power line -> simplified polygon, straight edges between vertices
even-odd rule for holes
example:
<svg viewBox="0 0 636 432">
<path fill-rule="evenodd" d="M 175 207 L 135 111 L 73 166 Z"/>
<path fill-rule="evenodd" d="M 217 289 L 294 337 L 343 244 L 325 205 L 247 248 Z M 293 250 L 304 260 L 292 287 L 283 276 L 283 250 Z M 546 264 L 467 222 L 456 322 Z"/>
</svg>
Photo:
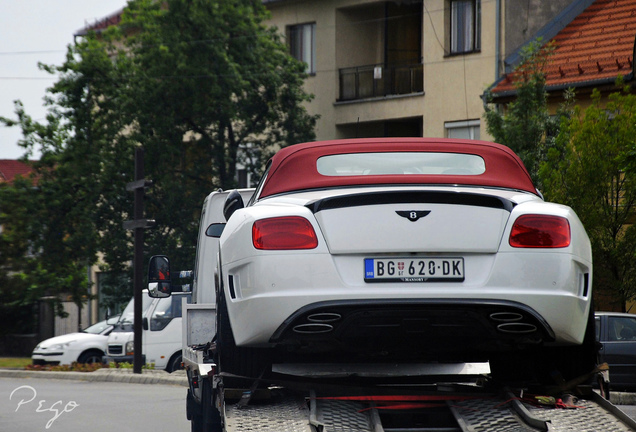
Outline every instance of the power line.
<svg viewBox="0 0 636 432">
<path fill-rule="evenodd" d="M 0 77 L 0 80 L 8 80 L 6 81 L 13 80 L 26 80 L 24 81 L 33 80 L 55 80 L 59 78 L 59 76 L 52 76 L 48 77 Z"/>
<path fill-rule="evenodd" d="M 15 55 L 31 55 L 52 54 L 64 53 L 67 51 L 65 50 L 41 50 L 37 51 L 22 51 L 4 52 L 0 52 L 0 55 L 4 56 Z"/>
</svg>

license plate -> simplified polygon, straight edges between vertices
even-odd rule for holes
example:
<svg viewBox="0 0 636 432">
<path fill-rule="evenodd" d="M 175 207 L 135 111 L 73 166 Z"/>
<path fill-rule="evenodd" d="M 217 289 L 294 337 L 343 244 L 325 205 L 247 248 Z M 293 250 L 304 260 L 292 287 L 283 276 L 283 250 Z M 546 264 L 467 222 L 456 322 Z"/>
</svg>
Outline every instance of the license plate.
<svg viewBox="0 0 636 432">
<path fill-rule="evenodd" d="M 420 257 L 416 258 L 364 258 L 365 269 L 364 282 L 460 282 L 464 281 L 464 258 L 427 258 Z"/>
</svg>

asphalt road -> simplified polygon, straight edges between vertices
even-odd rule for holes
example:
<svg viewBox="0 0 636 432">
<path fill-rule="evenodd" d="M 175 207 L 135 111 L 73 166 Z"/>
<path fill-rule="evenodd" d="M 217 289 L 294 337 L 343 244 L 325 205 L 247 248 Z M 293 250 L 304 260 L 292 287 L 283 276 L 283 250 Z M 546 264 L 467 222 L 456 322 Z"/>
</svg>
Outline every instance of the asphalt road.
<svg viewBox="0 0 636 432">
<path fill-rule="evenodd" d="M 85 432 L 190 431 L 190 426 L 185 416 L 185 406 L 186 388 L 182 386 L 157 384 L 153 385 L 134 384 L 110 382 L 93 382 L 66 380 L 13 378 L 0 378 L 0 432 L 36 432 L 40 431 Z"/>
<path fill-rule="evenodd" d="M 8 374 L 0 377 L 0 432 L 36 432 L 40 431 L 79 432 L 91 432 L 186 431 L 190 430 L 190 425 L 185 416 L 185 398 L 187 389 L 183 383 L 184 377 L 171 376 L 172 382 L 168 383 L 142 384 L 123 381 L 112 381 L 117 378 L 143 378 L 132 374 L 108 377 L 111 381 L 90 381 L 83 377 L 72 379 L 54 379 L 46 378 L 40 373 L 33 375 L 14 372 L 15 376 Z M 624 403 L 633 403 L 635 399 L 631 397 L 624 397 L 615 404 L 630 417 L 636 420 L 636 405 L 624 405 Z"/>
<path fill-rule="evenodd" d="M 632 405 L 619 405 L 618 408 L 620 409 L 631 418 L 636 421 L 636 406 Z"/>
</svg>

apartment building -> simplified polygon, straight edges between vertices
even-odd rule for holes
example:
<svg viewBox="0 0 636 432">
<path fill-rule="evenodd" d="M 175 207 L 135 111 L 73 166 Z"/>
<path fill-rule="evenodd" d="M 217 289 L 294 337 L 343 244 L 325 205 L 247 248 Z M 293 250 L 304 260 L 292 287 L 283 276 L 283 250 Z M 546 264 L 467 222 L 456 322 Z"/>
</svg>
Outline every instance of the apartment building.
<svg viewBox="0 0 636 432">
<path fill-rule="evenodd" d="M 482 116 L 484 111 L 481 94 L 505 73 L 507 66 L 503 60 L 514 57 L 515 50 L 535 36 L 545 25 L 566 12 L 576 14 L 588 0 L 395 0 L 385 1 L 363 0 L 262 0 L 271 13 L 270 23 L 284 33 L 293 55 L 307 63 L 306 89 L 316 97 L 308 106 L 310 113 L 320 115 L 316 131 L 318 140 L 359 137 L 415 136 L 489 139 Z"/>
<path fill-rule="evenodd" d="M 489 139 L 483 119 L 483 93 L 516 65 L 521 46 L 540 35 L 547 41 L 556 33 L 549 32 L 564 26 L 591 4 L 592 0 L 261 0 L 271 14 L 268 24 L 277 27 L 286 39 L 292 54 L 307 64 L 306 90 L 316 96 L 308 105 L 309 113 L 320 115 L 316 132 L 317 140 L 359 137 L 415 136 Z M 99 31 L 120 22 L 121 10 L 77 32 L 75 36 L 82 36 L 90 30 Z"/>
</svg>

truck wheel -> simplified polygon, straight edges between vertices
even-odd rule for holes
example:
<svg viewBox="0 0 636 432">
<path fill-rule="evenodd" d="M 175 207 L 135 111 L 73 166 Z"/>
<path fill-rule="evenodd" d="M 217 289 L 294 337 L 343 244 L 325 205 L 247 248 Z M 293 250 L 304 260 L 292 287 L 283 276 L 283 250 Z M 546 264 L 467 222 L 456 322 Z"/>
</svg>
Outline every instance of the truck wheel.
<svg viewBox="0 0 636 432">
<path fill-rule="evenodd" d="M 101 363 L 104 353 L 98 350 L 90 350 L 81 354 L 78 359 L 78 363 L 83 364 Z"/>
<path fill-rule="evenodd" d="M 271 370 L 272 356 L 271 350 L 267 349 L 237 347 L 233 335 L 228 315 L 226 302 L 223 294 L 221 294 L 217 307 L 217 362 L 220 371 L 244 377 L 257 379 L 264 371 L 266 375 Z M 233 387 L 229 383 L 227 379 L 223 379 L 226 387 Z"/>
<path fill-rule="evenodd" d="M 174 354 L 173 354 L 168 363 L 166 369 L 167 372 L 171 373 L 177 370 L 183 369 L 182 364 L 182 356 L 179 352 Z"/>
<path fill-rule="evenodd" d="M 222 432 L 223 429 L 219 412 L 212 406 L 212 389 L 209 380 L 202 380 L 201 385 L 202 399 L 200 404 L 196 402 L 190 390 L 188 391 L 186 404 L 187 416 L 191 423 L 191 432 Z"/>
</svg>

